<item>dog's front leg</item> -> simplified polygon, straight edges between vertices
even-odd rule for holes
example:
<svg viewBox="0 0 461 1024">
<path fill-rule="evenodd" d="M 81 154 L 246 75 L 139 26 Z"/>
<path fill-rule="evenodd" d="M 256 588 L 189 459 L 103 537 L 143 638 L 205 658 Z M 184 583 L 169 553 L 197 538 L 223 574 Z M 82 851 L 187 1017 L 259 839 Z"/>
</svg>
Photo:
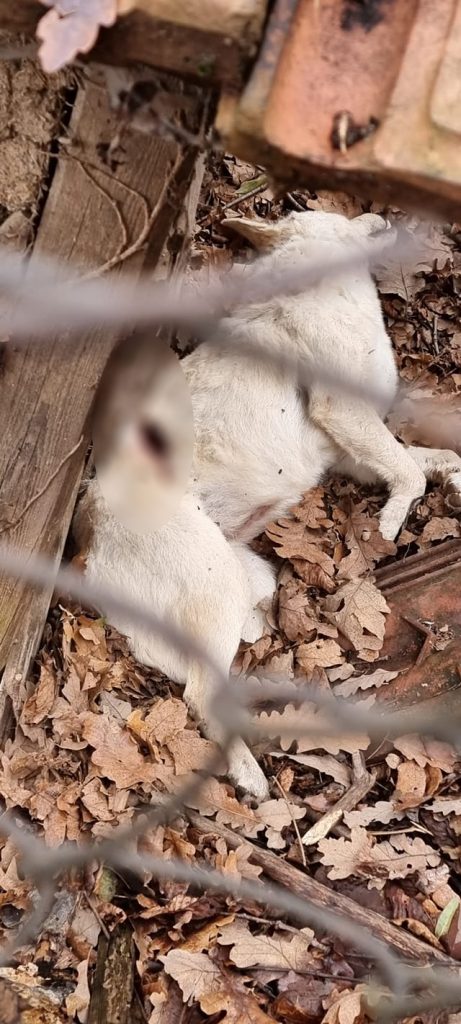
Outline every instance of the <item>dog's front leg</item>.
<svg viewBox="0 0 461 1024">
<path fill-rule="evenodd" d="M 336 394 L 331 394 L 319 387 L 314 387 L 310 396 L 309 411 L 313 422 L 319 427 L 348 455 L 360 466 L 364 467 L 387 484 L 390 493 L 389 498 L 380 515 L 380 530 L 386 539 L 394 539 L 404 523 L 413 504 L 424 494 L 426 486 L 426 473 L 412 455 L 412 450 L 406 448 L 397 441 L 372 407 L 360 400 L 352 400 Z"/>
</svg>

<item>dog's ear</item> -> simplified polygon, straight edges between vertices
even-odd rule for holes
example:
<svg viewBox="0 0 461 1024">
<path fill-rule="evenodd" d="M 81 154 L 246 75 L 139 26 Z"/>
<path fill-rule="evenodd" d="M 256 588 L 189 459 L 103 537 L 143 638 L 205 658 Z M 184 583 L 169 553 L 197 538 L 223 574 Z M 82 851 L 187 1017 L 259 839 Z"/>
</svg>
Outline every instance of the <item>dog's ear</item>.
<svg viewBox="0 0 461 1024">
<path fill-rule="evenodd" d="M 251 243 L 257 250 L 264 250 L 274 248 L 279 244 L 286 233 L 286 229 L 283 220 L 279 221 L 260 220 L 255 218 L 237 217 L 228 217 L 222 223 L 222 227 L 241 235 Z"/>
</svg>

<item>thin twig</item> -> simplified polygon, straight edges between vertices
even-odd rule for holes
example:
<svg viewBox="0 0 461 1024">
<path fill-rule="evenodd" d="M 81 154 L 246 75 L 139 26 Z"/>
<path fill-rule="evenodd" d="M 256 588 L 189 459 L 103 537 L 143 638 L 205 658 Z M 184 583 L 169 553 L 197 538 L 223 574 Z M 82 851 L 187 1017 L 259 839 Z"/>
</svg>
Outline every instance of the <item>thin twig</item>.
<svg viewBox="0 0 461 1024">
<path fill-rule="evenodd" d="M 174 161 L 170 172 L 163 184 L 158 199 L 150 211 L 146 213 L 143 225 L 135 240 L 123 250 L 115 254 L 97 268 L 84 274 L 77 279 L 81 281 L 87 281 L 99 277 L 130 259 L 144 247 L 148 240 L 150 233 L 170 187 L 173 182 L 182 161 L 182 155 L 180 152 Z"/>
<path fill-rule="evenodd" d="M 268 188 L 268 182 L 266 178 L 265 182 L 261 183 L 248 192 L 239 195 L 235 197 L 229 202 L 225 204 L 221 207 L 221 211 L 225 211 L 229 209 L 237 207 L 241 202 L 255 197 Z"/>
<path fill-rule="evenodd" d="M 285 803 L 293 825 L 296 835 L 303 866 L 307 865 L 306 858 L 298 825 L 294 816 L 285 791 L 280 782 L 277 776 L 274 776 L 274 781 L 278 788 Z"/>
<path fill-rule="evenodd" d="M 359 802 L 363 799 L 373 786 L 376 780 L 376 776 L 364 773 L 349 789 L 304 835 L 302 839 L 303 846 L 311 846 L 315 844 L 320 840 L 325 838 L 329 833 L 341 820 L 345 813 L 355 808 Z"/>
<path fill-rule="evenodd" d="M 122 239 L 117 252 L 117 256 L 123 251 L 127 244 L 128 240 L 127 229 L 120 210 L 117 200 L 110 195 L 89 172 L 88 168 L 81 159 L 72 153 L 72 159 L 76 162 L 80 169 L 91 183 L 103 197 L 106 202 L 108 202 L 114 211 L 121 230 Z"/>
</svg>

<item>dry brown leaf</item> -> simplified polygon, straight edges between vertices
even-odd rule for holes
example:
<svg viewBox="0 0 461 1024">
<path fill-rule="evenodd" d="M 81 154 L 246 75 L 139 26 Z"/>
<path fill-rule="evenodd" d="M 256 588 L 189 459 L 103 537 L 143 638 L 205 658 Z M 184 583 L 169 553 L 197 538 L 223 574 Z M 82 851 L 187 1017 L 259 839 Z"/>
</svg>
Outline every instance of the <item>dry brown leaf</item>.
<svg viewBox="0 0 461 1024">
<path fill-rule="evenodd" d="M 144 719 L 139 708 L 132 712 L 127 721 L 128 728 L 151 748 L 165 745 L 167 741 L 184 732 L 187 720 L 187 708 L 183 701 L 173 698 L 169 698 L 165 700 L 160 699 L 156 702 Z"/>
<path fill-rule="evenodd" d="M 283 848 L 285 844 L 280 832 L 295 820 L 304 817 L 305 809 L 282 799 L 274 799 L 263 802 L 254 810 L 229 794 L 227 786 L 210 777 L 204 784 L 199 794 L 191 800 L 190 806 L 207 816 L 216 813 L 216 819 L 218 823 L 229 825 L 233 828 L 241 830 L 246 836 L 255 837 L 259 832 L 266 828 L 266 840 L 271 848 Z"/>
<path fill-rule="evenodd" d="M 397 776 L 396 788 L 394 794 L 394 799 L 397 807 L 402 810 L 413 807 L 419 806 L 425 799 L 426 787 L 426 773 L 424 769 L 414 761 L 405 761 L 399 765 Z"/>
<path fill-rule="evenodd" d="M 317 844 L 324 864 L 330 867 L 329 877 L 333 879 L 346 878 L 354 874 L 380 880 L 383 885 L 386 878 L 402 878 L 422 870 L 428 866 L 437 866 L 440 861 L 440 855 L 418 837 L 413 839 L 405 834 L 392 837 L 381 843 L 374 843 L 364 828 L 356 827 L 351 830 L 351 839 L 323 839 Z"/>
<path fill-rule="evenodd" d="M 352 696 L 360 690 L 365 690 L 373 687 L 377 689 L 391 681 L 398 676 L 398 672 L 393 672 L 382 669 L 377 669 L 372 673 L 355 677 L 334 687 L 335 696 L 348 697 Z"/>
<path fill-rule="evenodd" d="M 151 765 L 141 754 L 134 739 L 111 717 L 101 714 L 95 714 L 90 712 L 84 717 L 82 731 L 83 736 L 94 749 L 91 758 L 92 764 L 99 770 L 99 774 L 114 781 L 119 789 L 125 789 L 133 787 L 140 783 L 147 783 L 155 778 L 155 766 Z"/>
<path fill-rule="evenodd" d="M 327 519 L 326 514 L 324 501 L 325 495 L 325 491 L 322 486 L 318 486 L 305 494 L 301 502 L 290 510 L 297 520 L 301 522 L 310 529 L 316 529 L 325 528 L 332 525 L 331 520 Z"/>
<path fill-rule="evenodd" d="M 354 666 L 349 663 L 343 663 L 341 666 L 329 669 L 327 675 L 330 683 L 334 683 L 338 681 L 344 681 L 350 678 L 354 673 Z"/>
<path fill-rule="evenodd" d="M 434 517 L 427 522 L 418 540 L 419 547 L 421 547 L 434 541 L 443 540 L 450 537 L 457 537 L 461 536 L 461 530 L 459 521 L 453 517 Z"/>
<path fill-rule="evenodd" d="M 325 602 L 325 608 L 330 613 L 328 617 L 351 643 L 361 658 L 365 660 L 374 660 L 382 646 L 385 630 L 385 615 L 389 612 L 389 608 L 383 596 L 373 582 L 368 579 L 350 581 L 339 588 L 335 594 L 327 598 Z"/>
<path fill-rule="evenodd" d="M 283 711 L 262 712 L 258 719 L 260 725 L 266 735 L 272 738 L 280 738 L 280 745 L 282 750 L 287 751 L 295 740 L 300 753 L 318 749 L 323 749 L 331 754 L 336 755 L 341 751 L 354 754 L 358 749 L 366 750 L 369 744 L 369 739 L 365 734 L 349 735 L 343 737 L 336 735 L 336 726 L 330 727 L 330 736 L 328 732 L 329 718 L 314 705 L 306 702 L 301 709 L 297 709 L 291 704 L 286 705 Z M 325 728 L 325 735 L 309 734 L 309 727 Z M 306 735 L 300 735 L 299 728 L 306 728 Z"/>
<path fill-rule="evenodd" d="M 332 639 L 318 639 L 309 643 L 302 644 L 297 648 L 296 655 L 296 660 L 301 669 L 309 675 L 312 673 L 315 667 L 329 667 L 341 664 L 344 657 L 340 647 L 336 641 Z"/>
<path fill-rule="evenodd" d="M 54 704 L 56 693 L 57 685 L 55 668 L 50 658 L 45 657 L 40 668 L 40 678 L 32 694 L 26 701 L 22 710 L 21 719 L 28 724 L 38 724 L 44 720 L 50 713 Z"/>
<path fill-rule="evenodd" d="M 364 1021 L 371 1019 L 369 1011 L 367 1014 L 367 1005 L 370 1005 L 370 995 L 373 995 L 373 990 L 364 985 L 358 985 L 352 990 L 346 990 L 341 992 L 331 1004 L 322 1020 L 321 1024 L 363 1024 Z"/>
<path fill-rule="evenodd" d="M 215 756 L 217 749 L 216 744 L 203 738 L 195 731 L 188 729 L 166 741 L 166 746 L 173 758 L 176 774 L 178 775 L 197 770 L 206 770 L 211 758 Z"/>
<path fill-rule="evenodd" d="M 307 587 L 325 591 L 326 593 L 330 594 L 335 592 L 335 582 L 333 578 L 325 572 L 321 566 L 313 564 L 305 560 L 293 558 L 291 562 L 294 570 Z M 326 624 L 322 624 L 324 632 L 328 628 Z M 328 635 L 338 635 L 336 634 L 325 634 Z"/>
<path fill-rule="evenodd" d="M 309 975 L 305 976 L 289 971 L 278 980 L 279 994 L 273 1004 L 271 1009 L 277 1020 L 287 1024 L 312 1024 L 321 1020 L 325 1007 L 325 998 L 334 986 L 332 980 L 316 979 Z"/>
<path fill-rule="evenodd" d="M 290 802 L 286 802 L 284 799 L 273 799 L 260 803 L 257 808 L 256 814 L 260 821 L 262 821 L 266 827 L 277 832 L 281 832 L 283 828 L 289 826 L 293 820 L 299 820 L 304 817 L 306 812 L 304 808 Z"/>
<path fill-rule="evenodd" d="M 179 989 L 173 981 L 163 971 L 155 977 L 149 979 L 149 999 L 153 1008 L 151 1015 L 150 1013 L 148 1024 L 178 1024 L 184 1009 L 181 993 Z"/>
<path fill-rule="evenodd" d="M 229 825 L 233 828 L 243 828 L 246 835 L 256 835 L 258 831 L 264 829 L 264 824 L 257 816 L 256 812 L 230 794 L 227 786 L 210 777 L 202 786 L 198 795 L 190 802 L 190 806 L 207 816 L 217 813 L 217 821 L 222 824 Z"/>
<path fill-rule="evenodd" d="M 259 866 L 251 862 L 252 851 L 252 847 L 246 843 L 243 843 L 235 849 L 228 850 L 225 847 L 225 853 L 216 855 L 216 866 L 224 874 L 230 875 L 236 878 L 258 878 L 261 874 L 263 869 Z"/>
<path fill-rule="evenodd" d="M 335 569 L 333 559 L 323 551 L 319 545 L 318 537 L 310 531 L 304 524 L 291 519 L 282 519 L 266 528 L 266 534 L 276 547 L 277 554 L 283 558 L 295 558 L 304 559 L 312 564 L 320 566 L 329 577 L 333 576 Z"/>
<path fill-rule="evenodd" d="M 390 801 L 379 801 L 373 806 L 365 806 L 361 808 L 344 813 L 344 823 L 351 829 L 357 827 L 365 827 L 373 822 L 383 824 L 387 824 L 393 820 L 401 820 L 405 816 L 403 811 L 397 809 Z"/>
<path fill-rule="evenodd" d="M 434 813 L 439 813 L 445 816 L 452 813 L 456 815 L 461 815 L 461 797 L 437 797 L 429 806 L 429 810 Z"/>
<path fill-rule="evenodd" d="M 304 639 L 316 631 L 319 625 L 315 606 L 307 593 L 306 587 L 294 580 L 290 580 L 286 585 L 281 587 L 279 593 L 279 606 L 278 617 L 279 627 L 284 633 L 288 640 L 295 641 L 299 639 Z"/>
<path fill-rule="evenodd" d="M 453 242 L 439 225 L 426 225 L 420 222 L 413 231 L 406 226 L 400 225 L 400 230 L 410 237 L 417 238 L 423 246 L 423 251 L 417 261 L 413 258 L 408 264 L 392 257 L 392 253 L 386 254 L 386 263 L 381 267 L 375 267 L 374 272 L 381 294 L 391 294 L 400 296 L 407 302 L 412 301 L 418 293 L 426 287 L 426 281 L 424 275 L 432 270 L 434 265 L 441 269 L 452 259 Z"/>
<path fill-rule="evenodd" d="M 242 1020 L 250 1024 L 270 1024 L 270 1019 L 261 1009 L 253 996 L 245 988 L 241 980 L 218 965 L 203 953 L 192 953 L 176 949 L 171 951 L 165 956 L 160 956 L 166 971 L 180 985 L 184 1002 L 191 1000 L 198 1002 L 204 1013 L 210 1015 L 220 1013 L 225 1015 L 221 1018 L 229 1024 L 242 1024 Z"/>
<path fill-rule="evenodd" d="M 207 923 L 187 938 L 180 946 L 180 950 L 194 953 L 202 951 L 209 948 L 222 930 L 233 923 L 235 918 L 235 914 L 232 914 L 219 917 Z"/>
<path fill-rule="evenodd" d="M 345 541 L 350 553 L 341 560 L 338 571 L 338 579 L 355 579 L 370 571 L 379 560 L 396 553 L 396 545 L 392 542 L 384 539 L 380 533 L 378 521 L 356 507 L 351 513 L 345 525 Z"/>
<path fill-rule="evenodd" d="M 446 772 L 452 772 L 459 759 L 457 753 L 449 744 L 412 734 L 407 734 L 393 740 L 393 746 L 409 760 L 413 760 L 419 765 L 423 767 L 430 765 Z"/>
<path fill-rule="evenodd" d="M 275 751 L 271 751 L 271 756 L 276 758 L 287 757 L 292 761 L 313 769 L 319 772 L 330 776 L 337 782 L 345 787 L 350 786 L 351 776 L 350 768 L 345 764 L 339 761 L 334 757 L 330 755 L 300 754 L 286 754 Z"/>
<path fill-rule="evenodd" d="M 248 921 L 236 920 L 235 922 L 224 927 L 218 940 L 219 944 L 233 947 L 229 953 L 229 959 L 239 968 L 246 968 L 255 966 L 286 970 L 301 971 L 312 966 L 314 959 L 308 948 L 315 934 L 310 929 L 305 929 L 297 934 L 289 937 L 285 934 L 276 932 L 273 936 L 265 935 L 254 936 L 249 930 Z"/>
<path fill-rule="evenodd" d="M 72 993 L 66 997 L 66 1008 L 67 1012 L 71 1018 L 77 1018 L 83 1024 L 85 1024 L 90 1000 L 90 992 L 88 982 L 88 970 L 89 962 L 88 958 L 78 964 L 77 969 L 77 983 L 76 987 Z"/>
<path fill-rule="evenodd" d="M 402 878 L 424 870 L 429 867 L 437 867 L 440 862 L 440 854 L 419 837 L 414 838 L 405 834 L 391 836 L 388 840 L 378 844 L 379 850 L 379 856 L 386 868 L 389 878 Z"/>
</svg>

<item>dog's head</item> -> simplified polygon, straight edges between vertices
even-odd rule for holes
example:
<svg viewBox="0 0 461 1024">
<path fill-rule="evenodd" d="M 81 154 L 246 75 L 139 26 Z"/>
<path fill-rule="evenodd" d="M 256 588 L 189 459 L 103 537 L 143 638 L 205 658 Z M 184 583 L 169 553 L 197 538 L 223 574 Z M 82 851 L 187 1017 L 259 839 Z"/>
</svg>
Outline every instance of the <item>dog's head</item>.
<svg viewBox="0 0 461 1024">
<path fill-rule="evenodd" d="M 387 245 L 395 240 L 395 233 L 390 224 L 380 216 L 373 214 L 363 214 L 351 220 L 340 214 L 318 211 L 294 212 L 276 221 L 234 217 L 225 219 L 223 225 L 245 237 L 260 252 L 269 252 L 277 249 L 305 255 L 312 253 L 316 245 L 326 244 L 335 248 L 349 245 L 353 248 L 364 247 L 373 237 L 385 241 Z"/>
</svg>

